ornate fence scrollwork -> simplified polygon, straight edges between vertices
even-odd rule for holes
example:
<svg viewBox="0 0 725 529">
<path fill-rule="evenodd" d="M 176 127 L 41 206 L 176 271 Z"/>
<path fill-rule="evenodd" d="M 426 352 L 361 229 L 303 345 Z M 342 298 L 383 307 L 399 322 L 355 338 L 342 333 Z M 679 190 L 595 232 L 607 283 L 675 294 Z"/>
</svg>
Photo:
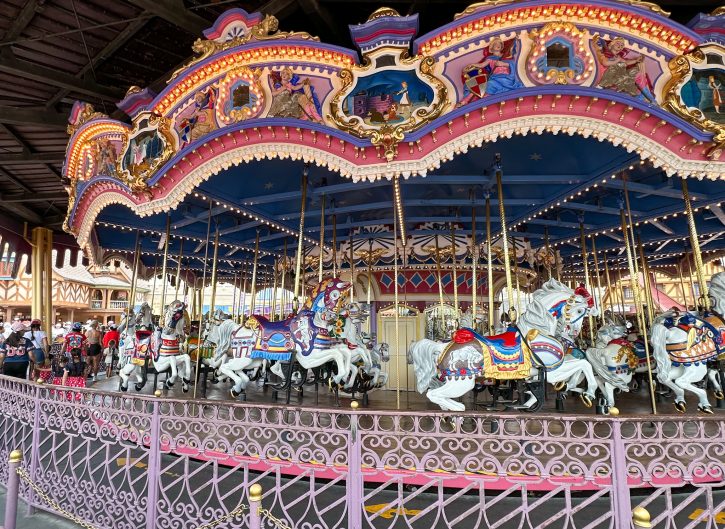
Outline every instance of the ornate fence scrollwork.
<svg viewBox="0 0 725 529">
<path fill-rule="evenodd" d="M 725 419 L 718 417 L 612 417 L 465 413 L 452 419 L 445 413 L 270 407 L 264 405 L 218 401 L 193 401 L 63 389 L 0 377 L 0 481 L 8 483 L 8 447 L 18 447 L 27 463 L 19 492 L 32 508 L 62 513 L 86 527 L 101 529 L 211 529 L 224 523 L 253 527 L 254 514 L 264 516 L 265 526 L 366 529 L 404 525 L 410 529 L 426 529 L 431 526 L 458 529 L 460 513 L 493 527 L 561 525 L 630 529 L 634 507 L 644 507 L 652 513 L 652 525 L 663 524 L 672 529 L 692 524 L 691 510 L 699 520 L 714 520 L 725 505 L 721 490 L 725 479 Z M 266 490 L 264 510 L 260 485 Z"/>
</svg>

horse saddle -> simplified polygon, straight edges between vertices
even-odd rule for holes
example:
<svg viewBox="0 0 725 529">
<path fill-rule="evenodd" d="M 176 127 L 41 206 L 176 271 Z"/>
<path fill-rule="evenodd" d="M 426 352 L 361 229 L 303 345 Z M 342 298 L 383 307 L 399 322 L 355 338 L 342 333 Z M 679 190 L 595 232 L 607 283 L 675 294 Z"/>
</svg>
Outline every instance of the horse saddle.
<svg viewBox="0 0 725 529">
<path fill-rule="evenodd" d="M 500 380 L 514 380 L 528 377 L 531 369 L 531 359 L 522 346 L 520 334 L 515 331 L 510 331 L 494 336 L 482 336 L 472 329 L 461 328 L 454 335 L 454 340 L 444 350 L 444 354 L 455 351 L 467 346 L 471 346 L 482 355 L 482 367 L 483 377 Z"/>
<path fill-rule="evenodd" d="M 131 364 L 143 366 L 145 364 L 147 356 L 152 353 L 152 338 L 153 332 L 148 330 L 138 330 L 135 334 L 136 338 L 135 345 L 131 359 Z"/>
<path fill-rule="evenodd" d="M 276 322 L 271 321 L 264 317 L 255 315 L 254 317 L 259 325 L 255 347 L 251 354 L 251 358 L 264 358 L 269 360 L 288 361 L 291 357 L 292 352 L 296 349 L 295 344 L 294 331 L 295 317 L 290 317 L 285 320 Z"/>
</svg>

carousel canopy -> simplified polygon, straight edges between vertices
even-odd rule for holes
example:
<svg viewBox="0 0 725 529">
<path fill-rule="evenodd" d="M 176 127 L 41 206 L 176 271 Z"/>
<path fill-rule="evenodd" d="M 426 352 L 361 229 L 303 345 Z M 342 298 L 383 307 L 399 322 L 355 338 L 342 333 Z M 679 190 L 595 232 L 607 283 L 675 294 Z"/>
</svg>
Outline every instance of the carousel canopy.
<svg viewBox="0 0 725 529">
<path fill-rule="evenodd" d="M 534 266 L 546 246 L 566 268 L 581 266 L 581 227 L 590 253 L 594 240 L 601 265 L 606 258 L 614 269 L 625 261 L 620 212 L 624 209 L 652 262 L 670 264 L 690 253 L 682 183 L 686 179 L 702 250 L 715 257 L 725 248 L 725 164 L 721 159 L 725 138 L 725 50 L 721 31 L 725 17 L 720 9 L 697 17 L 686 27 L 653 4 L 635 1 L 476 3 L 443 26 L 421 35 L 419 17 L 383 8 L 350 27 L 350 47 L 324 43 L 307 33 L 280 31 L 277 18 L 236 8 L 222 13 L 193 46 L 195 57 L 172 74 L 160 91 L 132 87 L 117 106 L 131 117 L 130 123 L 117 120 L 86 103 L 75 103 L 69 121 L 70 140 L 62 173 L 68 179 L 71 202 L 65 226 L 93 256 L 130 255 L 139 242 L 145 267 L 157 266 L 163 254 L 164 230 L 170 225 L 169 256 L 181 256 L 184 269 L 200 274 L 212 257 L 214 236 L 219 235 L 219 274 L 250 270 L 258 237 L 261 278 L 266 277 L 283 255 L 294 256 L 302 217 L 307 271 L 316 270 L 321 231 L 326 267 L 347 266 L 351 252 L 356 266 L 391 266 L 397 238 L 400 261 L 411 267 L 431 268 L 437 249 L 449 261 L 453 239 L 459 263 L 470 261 L 473 236 L 480 245 L 485 239 L 485 204 L 489 199 L 493 237 L 501 239 L 501 204 L 522 265 Z"/>
</svg>

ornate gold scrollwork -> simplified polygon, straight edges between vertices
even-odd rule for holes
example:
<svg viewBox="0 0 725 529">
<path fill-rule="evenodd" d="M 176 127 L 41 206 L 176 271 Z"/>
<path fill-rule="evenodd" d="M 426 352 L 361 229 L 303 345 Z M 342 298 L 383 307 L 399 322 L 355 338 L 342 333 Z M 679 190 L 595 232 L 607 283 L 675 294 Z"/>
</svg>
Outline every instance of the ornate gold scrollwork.
<svg viewBox="0 0 725 529">
<path fill-rule="evenodd" d="M 312 36 L 308 33 L 304 32 L 283 32 L 279 31 L 279 21 L 274 15 L 266 15 L 260 23 L 250 28 L 247 34 L 222 42 L 214 40 L 196 39 L 192 46 L 192 50 L 199 55 L 183 66 L 175 71 L 167 81 L 167 85 L 176 78 L 183 72 L 187 70 L 196 64 L 217 53 L 223 51 L 245 44 L 252 41 L 261 41 L 279 39 L 293 39 L 319 41 L 319 37 Z"/>
<path fill-rule="evenodd" d="M 712 144 L 706 155 L 711 159 L 718 160 L 725 149 L 725 125 L 716 122 L 708 118 L 701 110 L 688 107 L 684 104 L 680 94 L 683 87 L 691 78 L 694 70 L 703 68 L 697 66 L 706 66 L 706 52 L 716 53 L 725 58 L 725 48 L 716 44 L 708 44 L 689 53 L 675 57 L 669 61 L 668 66 L 670 70 L 671 77 L 664 87 L 662 107 L 681 117 L 690 123 L 708 132 L 713 133 Z"/>
<path fill-rule="evenodd" d="M 101 112 L 96 112 L 93 106 L 89 103 L 83 103 L 82 109 L 78 115 L 77 120 L 72 124 L 68 124 L 67 129 L 67 133 L 72 136 L 80 127 L 92 119 L 109 117 L 108 115 Z"/>
<path fill-rule="evenodd" d="M 148 128 L 143 130 L 153 130 L 157 132 L 163 143 L 163 149 L 160 155 L 147 162 L 144 157 L 143 163 L 130 165 L 124 169 L 123 163 L 131 141 L 135 137 L 141 132 L 136 124 L 132 130 L 125 135 L 117 164 L 118 179 L 128 186 L 133 193 L 149 193 L 147 181 L 159 167 L 169 159 L 174 152 L 174 141 L 171 131 L 171 123 L 170 119 L 154 114 L 142 114 L 136 118 L 137 123 L 143 120 L 148 119 Z"/>
<path fill-rule="evenodd" d="M 397 144 L 403 140 L 405 133 L 415 130 L 439 117 L 449 104 L 447 97 L 447 89 L 442 81 L 435 76 L 434 71 L 436 63 L 434 57 L 424 56 L 409 57 L 406 50 L 402 50 L 397 59 L 398 64 L 412 71 L 416 69 L 422 79 L 432 88 L 434 95 L 432 106 L 414 109 L 409 118 L 399 124 L 368 125 L 358 116 L 346 116 L 342 111 L 342 104 L 345 98 L 349 96 L 354 84 L 363 74 L 374 75 L 373 61 L 368 56 L 362 65 L 340 71 L 341 86 L 331 100 L 330 111 L 326 117 L 339 129 L 363 138 L 370 138 L 372 145 L 383 147 L 387 162 L 393 161 L 397 153 Z"/>
</svg>

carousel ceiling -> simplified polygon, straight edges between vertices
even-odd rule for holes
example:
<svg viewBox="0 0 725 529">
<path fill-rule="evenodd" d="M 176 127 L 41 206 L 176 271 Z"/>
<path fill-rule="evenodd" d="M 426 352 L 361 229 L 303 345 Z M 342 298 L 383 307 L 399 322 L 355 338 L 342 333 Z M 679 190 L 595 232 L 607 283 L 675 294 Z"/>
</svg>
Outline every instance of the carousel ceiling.
<svg viewBox="0 0 725 529">
<path fill-rule="evenodd" d="M 625 185 L 629 190 L 633 223 L 654 263 L 672 264 L 687 252 L 680 174 L 687 177 L 703 252 L 725 250 L 725 184 L 716 130 L 688 114 L 682 87 L 667 84 L 674 76 L 668 62 L 706 44 L 722 63 L 718 24 L 691 18 L 713 11 L 719 2 L 659 2 L 672 16 L 644 2 L 598 0 L 593 8 L 572 2 L 491 2 L 470 7 L 460 2 L 387 3 L 402 13 L 382 9 L 370 18 L 370 2 L 194 2 L 130 0 L 109 5 L 69 0 L 23 2 L 12 0 L 0 7 L 0 80 L 7 77 L 0 96 L 0 176 L 10 188 L 0 207 L 34 224 L 59 225 L 68 200 L 60 178 L 73 197 L 66 225 L 95 258 L 130 255 L 138 240 L 147 268 L 162 261 L 162 235 L 168 222 L 172 234 L 169 253 L 191 271 L 201 273 L 213 250 L 203 243 L 219 232 L 221 274 L 249 268 L 258 235 L 263 275 L 284 252 L 293 256 L 300 224 L 303 172 L 308 182 L 304 229 L 308 271 L 315 269 L 321 230 L 326 248 L 323 259 L 331 267 L 335 237 L 337 262 L 348 261 L 351 243 L 355 266 L 364 266 L 371 251 L 380 267 L 393 263 L 394 238 L 404 236 L 406 262 L 413 266 L 434 267 L 436 246 L 449 256 L 453 238 L 459 260 L 465 263 L 474 234 L 478 243 L 485 239 L 485 202 L 489 195 L 494 238 L 501 229 L 495 171 L 501 170 L 506 220 L 512 228 L 521 264 L 536 265 L 536 253 L 548 243 L 567 268 L 581 265 L 580 226 L 615 268 L 623 257 L 619 210 Z M 620 79 L 603 76 L 607 58 L 621 57 L 628 66 Z M 557 9 L 570 9 L 577 25 L 560 24 Z M 705 67 L 685 58 L 691 72 Z M 363 54 L 373 69 L 357 66 Z M 72 141 L 64 153 L 67 124 Z M 392 183 L 400 178 L 399 201 Z M 486 59 L 499 61 L 486 72 Z M 412 49 L 411 60 L 399 52 Z"/>
</svg>

